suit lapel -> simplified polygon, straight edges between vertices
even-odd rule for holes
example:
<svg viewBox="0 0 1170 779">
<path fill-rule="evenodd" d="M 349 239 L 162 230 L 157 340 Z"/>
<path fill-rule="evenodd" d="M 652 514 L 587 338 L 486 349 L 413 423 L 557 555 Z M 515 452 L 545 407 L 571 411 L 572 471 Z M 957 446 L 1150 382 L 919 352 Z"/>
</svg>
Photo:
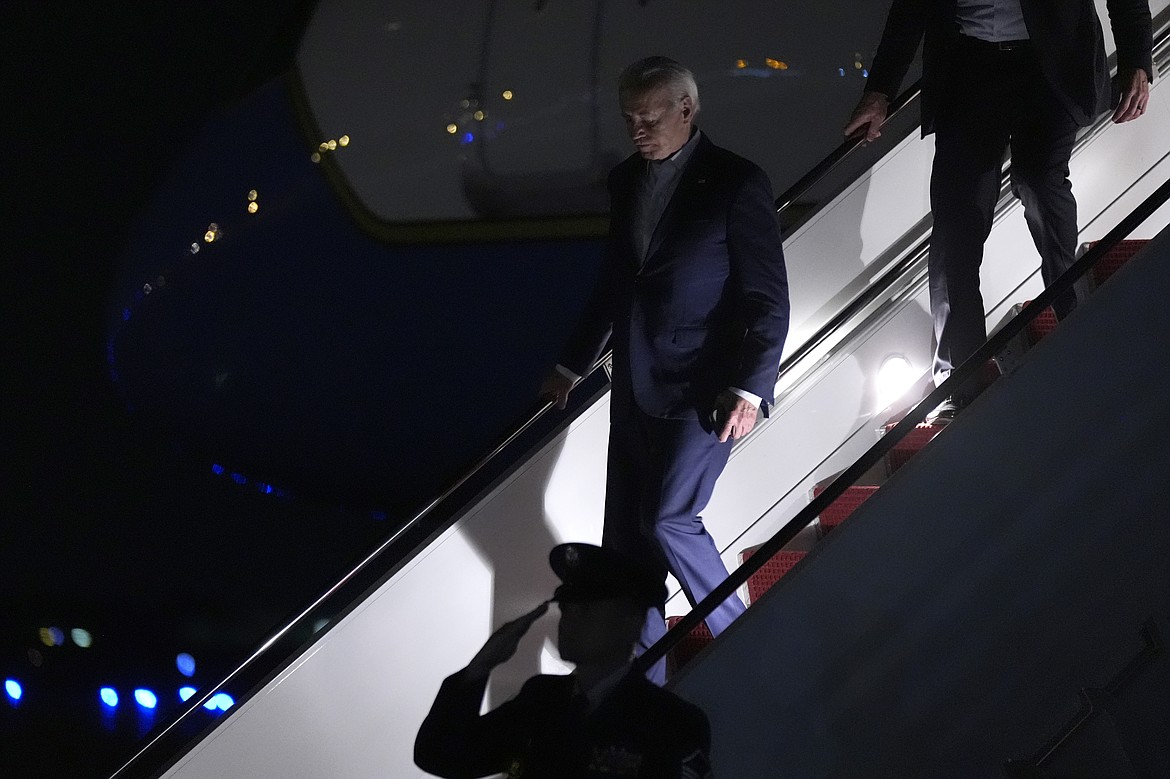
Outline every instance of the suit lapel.
<svg viewBox="0 0 1170 779">
<path fill-rule="evenodd" d="M 706 184 L 703 175 L 705 155 L 709 142 L 705 134 L 699 138 L 698 144 L 681 175 L 676 188 L 653 232 L 643 266 L 648 265 L 667 237 L 671 235 L 680 214 L 695 188 Z"/>
</svg>

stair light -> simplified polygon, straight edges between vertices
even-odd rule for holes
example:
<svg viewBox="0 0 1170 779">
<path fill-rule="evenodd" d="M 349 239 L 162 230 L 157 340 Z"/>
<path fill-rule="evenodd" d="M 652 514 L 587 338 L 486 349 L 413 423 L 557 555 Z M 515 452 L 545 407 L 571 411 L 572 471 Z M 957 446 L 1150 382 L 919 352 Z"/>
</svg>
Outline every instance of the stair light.
<svg viewBox="0 0 1170 779">
<path fill-rule="evenodd" d="M 885 357 L 879 369 L 876 379 L 876 385 L 877 405 L 878 409 L 886 408 L 903 395 L 913 384 L 917 376 L 909 360 L 901 354 L 892 354 Z"/>
</svg>

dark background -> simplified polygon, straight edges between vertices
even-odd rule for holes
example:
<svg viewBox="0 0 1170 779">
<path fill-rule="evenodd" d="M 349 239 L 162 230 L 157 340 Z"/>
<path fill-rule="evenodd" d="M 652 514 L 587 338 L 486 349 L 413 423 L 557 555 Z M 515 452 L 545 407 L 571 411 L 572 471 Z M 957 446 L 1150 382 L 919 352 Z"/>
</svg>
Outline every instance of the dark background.
<svg viewBox="0 0 1170 779">
<path fill-rule="evenodd" d="M 9 776 L 88 776 L 109 773 L 151 723 L 123 703 L 116 718 L 100 717 L 96 681 L 179 684 L 173 654 L 185 648 L 199 659 L 198 678 L 212 679 L 288 610 L 282 595 L 302 597 L 318 583 L 273 576 L 279 568 L 330 556 L 328 539 L 313 537 L 319 506 L 264 500 L 215 479 L 176 446 L 171 435 L 130 414 L 110 379 L 105 357 L 111 304 L 132 222 L 208 116 L 240 99 L 289 68 L 314 2 L 259 0 L 252 2 L 149 3 L 5 2 L 0 13 L 0 73 L 7 152 L 2 166 L 4 255 L 3 503 L 0 524 L 0 672 L 22 680 L 26 692 L 19 706 L 0 701 L 0 771 Z M 84 627 L 95 635 L 93 648 L 47 647 L 38 639 L 38 627 Z M 261 554 L 279 526 L 299 523 L 302 531 L 282 549 Z"/>
<path fill-rule="evenodd" d="M 23 699 L 0 698 L 0 773 L 22 776 L 107 776 L 132 755 L 143 736 L 178 713 L 178 686 L 211 687 L 452 481 L 534 406 L 532 394 L 590 283 L 599 249 L 595 241 L 388 247 L 361 234 L 308 156 L 314 144 L 297 121 L 287 76 L 315 2 L 262 1 L 244 4 L 215 1 L 195 3 L 6 3 L 2 8 L 0 51 L 8 154 L 3 167 L 4 293 L 3 515 L 0 524 L 0 676 L 21 681 Z M 213 218 L 224 222 L 225 240 L 192 256 L 185 250 Z M 146 713 L 130 699 L 136 685 L 156 690 L 160 706 Z M 249 186 L 260 189 L 262 209 L 254 219 L 240 209 Z M 104 710 L 96 692 L 104 684 L 119 690 L 118 709 Z M 194 677 L 180 676 L 174 658 L 187 651 L 198 661 Z M 90 631 L 94 645 L 82 649 L 68 638 L 73 627 Z M 62 645 L 45 644 L 40 631 L 53 626 L 65 634 Z M 169 282 L 146 298 L 140 290 L 165 272 Z"/>
</svg>

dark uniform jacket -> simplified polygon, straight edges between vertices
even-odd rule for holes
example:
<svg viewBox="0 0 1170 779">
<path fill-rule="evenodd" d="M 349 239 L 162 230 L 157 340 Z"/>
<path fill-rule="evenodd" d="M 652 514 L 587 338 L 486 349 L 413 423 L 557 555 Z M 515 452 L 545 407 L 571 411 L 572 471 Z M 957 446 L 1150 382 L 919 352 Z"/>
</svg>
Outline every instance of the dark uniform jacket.
<svg viewBox="0 0 1170 779">
<path fill-rule="evenodd" d="M 632 398 L 641 412 L 657 418 L 704 419 L 710 414 L 717 393 L 733 386 L 771 402 L 788 327 L 789 307 L 787 278 L 771 187 L 766 174 L 755 164 L 711 143 L 704 133 L 682 173 L 676 189 L 652 235 L 645 259 L 637 254 L 634 221 L 638 181 L 647 163 L 635 153 L 610 173 L 611 227 L 601 274 L 575 332 L 562 355 L 561 364 L 580 375 L 587 374 L 609 338 L 613 351 L 613 404 Z"/>
<path fill-rule="evenodd" d="M 627 776 L 642 779 L 673 779 L 710 776 L 707 759 L 710 738 L 708 721 L 702 710 L 635 674 L 627 675 L 593 711 L 585 713 L 583 700 L 574 697 L 575 681 L 572 676 L 539 675 L 527 681 L 518 696 L 483 716 L 479 712 L 487 681 L 466 681 L 460 672 L 446 678 L 415 742 L 415 762 L 422 770 L 450 779 L 478 777 L 500 774 L 528 779 L 620 779 Z"/>
<path fill-rule="evenodd" d="M 1109 75 L 1101 27 L 1093 0 L 1020 0 L 1025 22 L 1043 75 L 1070 114 L 1082 127 L 1109 108 L 1111 95 Z M 894 0 L 865 88 L 894 98 L 921 41 L 923 45 L 922 116 L 923 135 L 932 131 L 935 108 L 946 96 L 939 94 L 956 52 L 952 37 L 957 34 L 956 0 Z M 1144 69 L 1152 81 L 1152 26 L 1148 0 L 1108 0 L 1107 7 L 1117 46 L 1119 69 Z"/>
</svg>

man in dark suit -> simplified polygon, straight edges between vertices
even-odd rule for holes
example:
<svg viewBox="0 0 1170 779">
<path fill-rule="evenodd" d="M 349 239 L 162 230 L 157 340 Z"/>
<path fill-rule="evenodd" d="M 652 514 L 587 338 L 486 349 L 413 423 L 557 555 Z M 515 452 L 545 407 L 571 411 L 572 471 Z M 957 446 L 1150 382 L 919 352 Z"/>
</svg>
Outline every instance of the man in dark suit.
<svg viewBox="0 0 1170 779">
<path fill-rule="evenodd" d="M 728 459 L 732 440 L 749 434 L 760 408 L 771 402 L 788 324 L 789 310 L 787 280 L 770 182 L 758 166 L 711 143 L 693 124 L 700 104 L 693 74 L 673 60 L 653 56 L 627 67 L 619 81 L 619 101 L 636 152 L 610 173 L 611 226 L 600 278 L 558 366 L 545 380 L 541 393 L 563 408 L 573 383 L 590 369 L 608 340 L 613 352 L 611 415 L 603 543 L 638 560 L 662 578 L 670 570 L 692 604 L 705 597 L 728 573 L 700 516 Z M 708 627 L 717 635 L 745 608 L 734 595 L 707 618 Z M 666 631 L 661 612 L 651 612 L 639 646 L 644 650 Z M 651 670 L 651 678 L 664 682 L 664 662 Z"/>
<path fill-rule="evenodd" d="M 445 777 L 477 777 L 506 772 L 509 777 L 560 779 L 628 777 L 632 779 L 671 779 L 708 777 L 710 729 L 704 712 L 629 670 L 632 648 L 642 628 L 646 607 L 662 606 L 666 592 L 662 578 L 649 575 L 646 568 L 611 550 L 585 544 L 561 544 L 550 552 L 550 565 L 563 582 L 553 596 L 561 611 L 557 643 L 562 658 L 577 665 L 570 676 L 539 675 L 529 680 L 516 697 L 481 717 L 480 708 L 490 671 L 513 655 L 522 636 L 548 608 L 547 602 L 496 631 L 466 667 L 445 680 L 415 740 L 415 762 L 426 771 Z"/>
<path fill-rule="evenodd" d="M 936 132 L 936 150 L 931 183 L 933 226 L 929 263 L 930 296 L 936 348 L 933 370 L 938 384 L 986 341 L 985 315 L 979 288 L 979 268 L 997 200 L 1004 152 L 1011 148 L 1013 190 L 1024 204 L 1025 218 L 1040 255 L 1042 280 L 1048 286 L 1073 263 L 1077 237 L 1076 207 L 1068 177 L 1068 165 L 1077 130 L 1108 109 L 1111 95 L 1102 31 L 1092 0 L 894 0 L 861 100 L 845 128 L 846 136 L 860 131 L 873 141 L 921 41 L 923 45 L 922 134 Z M 1109 17 L 1117 44 L 1118 80 L 1121 96 L 1112 116 L 1114 122 L 1127 122 L 1145 113 L 1152 73 L 1152 32 L 1148 0 L 1108 0 Z M 968 402 L 975 388 L 968 387 L 951 397 L 931 415 L 942 422 L 950 419 Z M 1058 316 L 1067 315 L 1077 303 L 1073 294 L 1059 298 L 1054 307 Z"/>
</svg>

